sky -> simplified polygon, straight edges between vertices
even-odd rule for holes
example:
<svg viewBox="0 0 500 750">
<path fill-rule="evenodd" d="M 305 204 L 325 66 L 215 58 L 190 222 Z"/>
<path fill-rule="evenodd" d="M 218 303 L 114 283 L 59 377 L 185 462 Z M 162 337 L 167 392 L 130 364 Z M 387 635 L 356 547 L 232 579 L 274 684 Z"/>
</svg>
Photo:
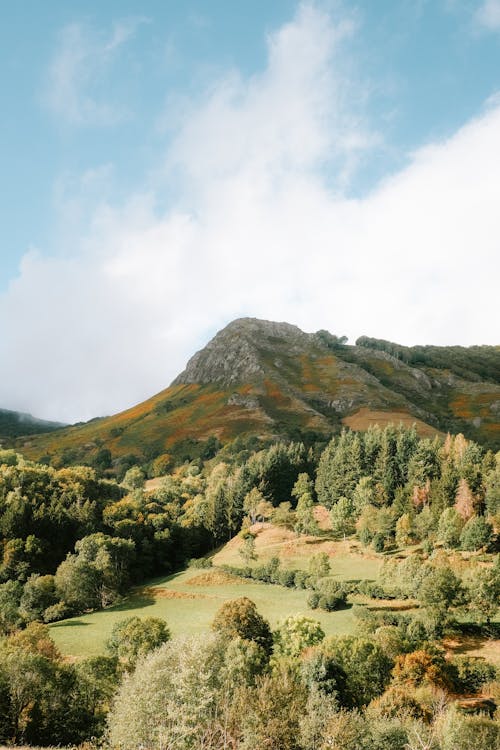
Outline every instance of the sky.
<svg viewBox="0 0 500 750">
<path fill-rule="evenodd" d="M 407 344 L 499 344 L 500 230 L 500 0 L 324 0 L 297 2 L 290 0 L 188 0 L 182 3 L 160 0 L 52 0 L 3 3 L 0 27 L 0 406 L 68 423 L 114 413 L 163 390 L 184 367 L 188 358 L 226 324 L 241 315 L 290 322 L 307 331 L 326 329 L 351 341 L 363 334 Z"/>
</svg>

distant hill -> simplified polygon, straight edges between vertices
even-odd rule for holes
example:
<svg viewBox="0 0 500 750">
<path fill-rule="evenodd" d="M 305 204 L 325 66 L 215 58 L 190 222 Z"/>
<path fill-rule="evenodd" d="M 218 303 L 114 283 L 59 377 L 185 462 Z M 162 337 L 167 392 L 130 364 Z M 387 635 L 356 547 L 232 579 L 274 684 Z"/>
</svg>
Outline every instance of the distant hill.
<svg viewBox="0 0 500 750">
<path fill-rule="evenodd" d="M 4 409 L 0 409 L 0 440 L 15 438 L 26 435 L 32 435 L 52 431 L 66 426 L 60 423 L 42 420 L 36 418 L 29 414 Z"/>
<path fill-rule="evenodd" d="M 310 438 L 326 436 L 346 425 L 354 429 L 363 430 L 374 424 L 415 424 L 421 436 L 455 431 L 497 450 L 500 446 L 500 347 L 404 347 L 386 341 L 361 337 L 353 347 L 325 330 L 307 334 L 291 324 L 244 318 L 233 321 L 189 361 L 186 368 L 167 389 L 148 400 L 119 414 L 30 439 L 22 448 L 28 456 L 50 460 L 58 456 L 71 461 L 93 460 L 102 449 L 108 449 L 113 459 L 132 453 L 145 461 L 165 453 L 188 458 L 216 438 L 223 443 L 237 438 Z"/>
</svg>

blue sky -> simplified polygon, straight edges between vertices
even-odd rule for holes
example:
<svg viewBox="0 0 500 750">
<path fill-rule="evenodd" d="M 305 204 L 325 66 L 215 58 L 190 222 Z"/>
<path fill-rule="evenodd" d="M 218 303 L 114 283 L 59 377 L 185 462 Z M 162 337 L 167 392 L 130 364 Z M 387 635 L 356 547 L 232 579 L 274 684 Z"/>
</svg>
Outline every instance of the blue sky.
<svg viewBox="0 0 500 750">
<path fill-rule="evenodd" d="M 327 328 L 352 339 L 364 333 L 411 343 L 498 343 L 494 279 L 498 269 L 496 197 L 499 193 L 500 0 L 398 0 L 298 3 L 290 0 L 186 3 L 114 0 L 105 3 L 26 0 L 3 6 L 0 33 L 2 116 L 0 192 L 0 357 L 3 361 L 0 406 L 30 410 L 41 416 L 71 420 L 116 411 L 164 387 L 216 329 L 238 315 L 286 319 L 306 329 Z"/>
</svg>

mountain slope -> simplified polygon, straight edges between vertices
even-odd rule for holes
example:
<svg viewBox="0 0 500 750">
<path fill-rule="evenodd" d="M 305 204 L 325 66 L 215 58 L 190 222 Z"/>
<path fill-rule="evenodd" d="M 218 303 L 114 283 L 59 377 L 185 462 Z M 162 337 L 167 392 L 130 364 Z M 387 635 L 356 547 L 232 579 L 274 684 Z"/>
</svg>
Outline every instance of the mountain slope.
<svg viewBox="0 0 500 750">
<path fill-rule="evenodd" d="M 133 453 L 146 460 L 167 453 L 188 457 L 196 452 L 193 441 L 205 441 L 215 436 L 223 443 L 236 437 L 254 435 L 267 438 L 327 435 L 344 425 L 365 430 L 370 424 L 415 423 L 420 434 L 429 435 L 447 431 L 460 431 L 472 438 L 496 448 L 500 448 L 500 348 L 496 347 L 399 347 L 405 350 L 404 359 L 396 349 L 392 355 L 375 339 L 357 340 L 362 345 L 348 346 L 324 330 L 310 335 L 289 324 L 245 318 L 234 321 L 216 335 L 204 349 L 194 355 L 170 387 L 143 403 L 116 415 L 24 441 L 23 450 L 29 457 L 50 459 L 65 454 L 65 460 L 91 460 L 102 447 L 108 448 L 114 458 Z M 417 355 L 427 361 L 417 366 L 411 359 Z M 382 341 L 383 346 L 398 346 Z"/>
<path fill-rule="evenodd" d="M 0 439 L 11 438 L 15 438 L 24 435 L 30 435 L 52 431 L 65 426 L 60 423 L 52 422 L 38 419 L 29 414 L 4 409 L 0 409 Z"/>
</svg>

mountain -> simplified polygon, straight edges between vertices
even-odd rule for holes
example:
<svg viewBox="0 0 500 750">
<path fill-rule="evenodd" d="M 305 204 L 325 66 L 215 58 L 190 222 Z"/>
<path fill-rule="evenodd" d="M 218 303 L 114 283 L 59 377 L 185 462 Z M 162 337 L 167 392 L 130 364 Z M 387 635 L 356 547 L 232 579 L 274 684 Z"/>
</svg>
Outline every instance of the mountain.
<svg viewBox="0 0 500 750">
<path fill-rule="evenodd" d="M 192 457 L 215 437 L 223 443 L 235 438 L 255 436 L 273 439 L 284 437 L 313 439 L 339 430 L 343 425 L 362 430 L 373 424 L 415 424 L 420 434 L 430 436 L 448 431 L 459 432 L 497 450 L 500 446 L 500 347 L 404 347 L 386 341 L 361 337 L 353 347 L 325 330 L 307 334 L 291 324 L 244 318 L 232 322 L 191 358 L 185 369 L 168 388 L 150 399 L 119 414 L 23 441 L 22 449 L 29 457 L 48 460 L 62 456 L 64 461 L 86 461 L 95 459 L 102 449 L 110 449 L 113 460 L 131 453 L 146 461 L 165 453 L 186 458 Z"/>
<path fill-rule="evenodd" d="M 4 409 L 0 409 L 0 440 L 15 438 L 25 435 L 32 435 L 52 431 L 65 426 L 61 423 L 47 421 L 36 418 L 29 414 Z"/>
</svg>

